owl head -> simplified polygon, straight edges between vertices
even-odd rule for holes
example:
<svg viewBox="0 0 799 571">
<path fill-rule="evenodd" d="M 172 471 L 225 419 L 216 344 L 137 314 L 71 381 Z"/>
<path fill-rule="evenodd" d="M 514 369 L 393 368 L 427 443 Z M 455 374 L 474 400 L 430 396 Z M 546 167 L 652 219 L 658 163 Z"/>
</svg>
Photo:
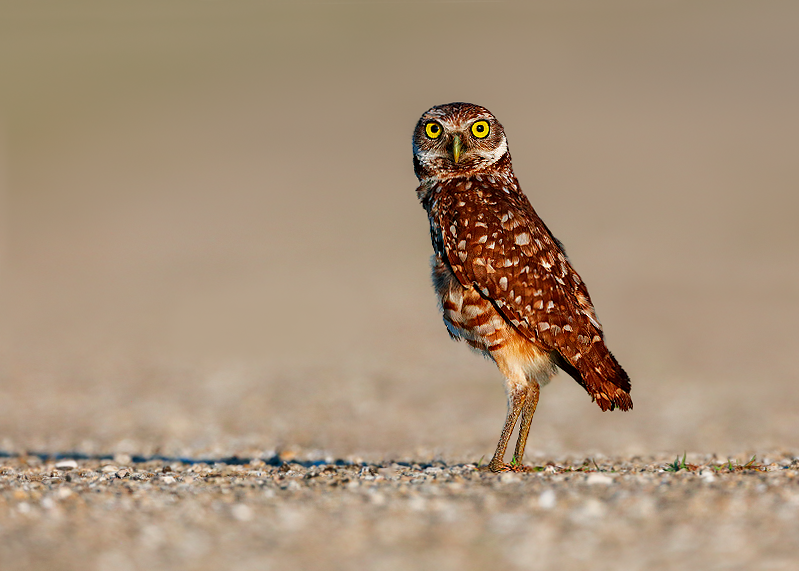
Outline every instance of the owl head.
<svg viewBox="0 0 799 571">
<path fill-rule="evenodd" d="M 483 107 L 469 103 L 457 102 L 433 107 L 423 114 L 416 126 L 413 137 L 414 166 L 417 177 L 421 180 L 433 178 L 444 179 L 467 176 L 484 172 L 510 169 L 510 158 L 504 129 L 491 112 Z"/>
</svg>

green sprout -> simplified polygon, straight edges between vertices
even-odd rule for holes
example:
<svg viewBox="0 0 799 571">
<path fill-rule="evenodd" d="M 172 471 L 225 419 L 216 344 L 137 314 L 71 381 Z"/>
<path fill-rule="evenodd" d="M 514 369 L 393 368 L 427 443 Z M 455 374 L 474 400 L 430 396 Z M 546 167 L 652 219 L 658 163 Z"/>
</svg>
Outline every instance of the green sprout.
<svg viewBox="0 0 799 571">
<path fill-rule="evenodd" d="M 753 455 L 753 456 L 748 463 L 743 466 L 743 469 L 756 469 L 757 467 L 758 466 L 754 466 L 756 459 L 756 455 Z"/>
<path fill-rule="evenodd" d="M 688 469 L 688 466 L 686 464 L 686 458 L 687 454 L 685 451 L 681 460 L 678 456 L 673 463 L 667 465 L 665 470 L 669 472 L 678 472 L 684 469 Z"/>
</svg>

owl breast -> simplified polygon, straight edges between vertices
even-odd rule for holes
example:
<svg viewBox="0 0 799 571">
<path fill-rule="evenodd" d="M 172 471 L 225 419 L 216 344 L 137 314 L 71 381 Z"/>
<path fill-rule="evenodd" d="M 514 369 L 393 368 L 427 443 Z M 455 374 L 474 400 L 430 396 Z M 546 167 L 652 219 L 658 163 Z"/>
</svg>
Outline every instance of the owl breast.
<svg viewBox="0 0 799 571">
<path fill-rule="evenodd" d="M 458 280 L 450 268 L 437 254 L 431 260 L 433 282 L 438 298 L 444 321 L 451 336 L 456 339 L 462 339 L 471 347 L 486 357 L 496 362 L 500 369 L 516 378 L 520 376 L 529 380 L 535 379 L 540 384 L 546 384 L 554 372 L 555 366 L 548 353 L 542 351 L 512 327 L 495 308 L 491 302 L 480 295 L 474 287 L 464 287 Z"/>
</svg>

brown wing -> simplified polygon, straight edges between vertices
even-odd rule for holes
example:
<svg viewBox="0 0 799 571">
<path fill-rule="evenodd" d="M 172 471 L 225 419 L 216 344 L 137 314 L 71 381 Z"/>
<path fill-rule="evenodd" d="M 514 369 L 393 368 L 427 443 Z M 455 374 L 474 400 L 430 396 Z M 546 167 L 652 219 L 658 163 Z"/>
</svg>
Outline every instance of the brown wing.
<svg viewBox="0 0 799 571">
<path fill-rule="evenodd" d="M 492 191 L 487 185 L 460 185 L 440 195 L 431 215 L 437 216 L 441 232 L 439 245 L 462 286 L 473 286 L 494 305 L 521 334 L 552 355 L 556 362 L 579 382 L 604 410 L 620 407 L 623 411 L 632 408 L 629 377 L 607 348 L 585 284 L 571 266 L 561 246 L 538 216 L 524 195 L 503 188 L 503 192 Z"/>
</svg>

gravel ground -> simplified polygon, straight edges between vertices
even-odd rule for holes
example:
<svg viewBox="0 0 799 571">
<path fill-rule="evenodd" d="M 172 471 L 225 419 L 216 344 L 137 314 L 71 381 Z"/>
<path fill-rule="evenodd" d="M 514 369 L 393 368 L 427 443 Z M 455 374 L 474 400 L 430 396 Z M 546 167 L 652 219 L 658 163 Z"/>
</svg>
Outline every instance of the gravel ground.
<svg viewBox="0 0 799 571">
<path fill-rule="evenodd" d="M 719 569 L 794 569 L 799 555 L 799 457 L 785 453 L 765 456 L 752 462 L 694 456 L 675 472 L 672 458 L 565 458 L 534 467 L 530 473 L 494 474 L 469 463 L 386 461 L 377 463 L 284 456 L 197 462 L 165 458 L 146 460 L 123 455 L 108 459 L 13 457 L 0 459 L 0 558 L 4 569 L 52 568 L 65 569 L 284 569 L 473 569 L 497 566 L 512 569 L 665 569 L 681 567 Z"/>
</svg>

